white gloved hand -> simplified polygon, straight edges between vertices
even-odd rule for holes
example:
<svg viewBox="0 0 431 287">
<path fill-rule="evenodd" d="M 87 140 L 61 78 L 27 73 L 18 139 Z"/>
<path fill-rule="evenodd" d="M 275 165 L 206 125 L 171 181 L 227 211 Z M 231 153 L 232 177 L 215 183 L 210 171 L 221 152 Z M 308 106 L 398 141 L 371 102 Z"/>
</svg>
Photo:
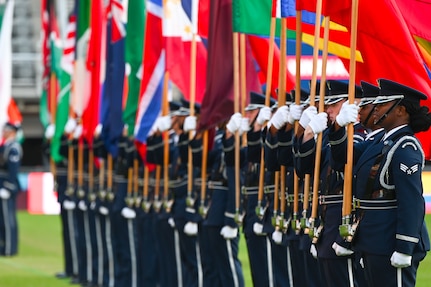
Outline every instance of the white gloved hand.
<svg viewBox="0 0 431 287">
<path fill-rule="evenodd" d="M 390 259 L 391 263 L 392 266 L 396 268 L 404 268 L 410 266 L 411 266 L 412 256 L 394 251 Z"/>
<path fill-rule="evenodd" d="M 74 210 L 76 207 L 76 203 L 74 201 L 68 200 L 64 200 L 63 204 L 63 208 L 66 210 Z"/>
<path fill-rule="evenodd" d="M 311 244 L 310 248 L 310 252 L 313 257 L 313 258 L 317 259 L 318 258 L 317 249 L 315 245 L 313 244 Z"/>
<path fill-rule="evenodd" d="M 99 209 L 99 213 L 103 215 L 108 215 L 109 213 L 109 212 L 108 208 L 104 206 L 100 206 Z"/>
<path fill-rule="evenodd" d="M 159 131 L 162 132 L 169 130 L 171 127 L 172 121 L 171 123 L 171 118 L 168 114 L 167 116 L 162 116 L 158 118 L 157 118 L 156 122 L 156 126 Z"/>
<path fill-rule="evenodd" d="M 364 269 L 365 268 L 364 263 L 363 257 L 362 259 L 361 257 L 359 263 L 362 268 Z"/>
<path fill-rule="evenodd" d="M 100 136 L 101 132 L 102 132 L 103 126 L 100 122 L 96 127 L 94 132 L 94 136 L 96 137 Z"/>
<path fill-rule="evenodd" d="M 129 219 L 134 219 L 136 216 L 136 212 L 132 209 L 128 207 L 123 207 L 121 211 L 121 214 L 124 218 Z"/>
<path fill-rule="evenodd" d="M 296 120 L 300 120 L 303 110 L 304 107 L 302 105 L 298 105 L 294 103 L 292 103 L 289 108 L 288 123 L 293 124 Z"/>
<path fill-rule="evenodd" d="M 4 188 L 1 188 L 0 191 L 0 198 L 3 199 L 9 199 L 11 194 L 10 191 Z"/>
<path fill-rule="evenodd" d="M 266 233 L 263 233 L 263 225 L 261 223 L 257 222 L 256 221 L 253 225 L 253 230 L 256 235 L 266 235 Z"/>
<path fill-rule="evenodd" d="M 46 139 L 50 139 L 54 136 L 55 130 L 55 124 L 49 124 L 46 129 L 44 134 Z"/>
<path fill-rule="evenodd" d="M 77 125 L 76 120 L 72 118 L 69 118 L 64 128 L 65 133 L 69 134 L 73 132 Z"/>
<path fill-rule="evenodd" d="M 197 119 L 196 116 L 187 116 L 184 121 L 183 128 L 184 132 L 187 132 L 196 130 L 197 123 Z"/>
<path fill-rule="evenodd" d="M 260 125 L 262 125 L 271 118 L 271 108 L 266 106 L 261 108 L 258 115 L 256 119 L 256 122 Z"/>
<path fill-rule="evenodd" d="M 75 127 L 73 135 L 74 139 L 79 139 L 81 137 L 83 130 L 83 126 L 81 125 L 79 125 Z"/>
<path fill-rule="evenodd" d="M 324 131 L 328 126 L 328 121 L 327 117 L 328 117 L 327 113 L 323 112 L 316 115 L 312 118 L 311 119 L 308 125 L 312 130 L 314 134 L 318 134 Z"/>
<path fill-rule="evenodd" d="M 333 248 L 337 256 L 347 256 L 352 254 L 355 253 L 351 250 L 341 246 L 335 242 L 332 245 L 332 250 Z"/>
<path fill-rule="evenodd" d="M 353 123 L 357 121 L 358 117 L 359 107 L 355 104 L 351 104 L 347 101 L 343 103 L 339 113 L 336 117 L 336 121 L 339 126 L 343 127 L 349 124 L 349 123 Z"/>
<path fill-rule="evenodd" d="M 317 110 L 315 106 L 310 106 L 306 109 L 305 109 L 301 116 L 299 120 L 299 124 L 304 128 L 306 128 L 308 125 L 312 117 L 317 114 Z"/>
<path fill-rule="evenodd" d="M 249 119 L 245 117 L 243 117 L 242 119 L 241 117 L 241 121 L 239 129 L 240 136 L 241 135 L 244 133 L 247 133 L 250 129 Z"/>
<path fill-rule="evenodd" d="M 279 129 L 287 123 L 288 119 L 289 112 L 289 108 L 286 106 L 282 106 L 280 107 L 279 107 L 272 117 L 270 121 L 271 125 L 275 127 L 277 129 Z"/>
<path fill-rule="evenodd" d="M 190 236 L 196 236 L 198 232 L 198 224 L 194 222 L 187 222 L 185 225 L 183 230 L 185 234 L 189 235 Z"/>
<path fill-rule="evenodd" d="M 237 237 L 238 235 L 238 228 L 233 227 L 226 225 L 221 229 L 220 234 L 221 235 L 226 239 L 233 239 Z"/>
<path fill-rule="evenodd" d="M 78 208 L 83 211 L 86 211 L 88 209 L 86 204 L 84 200 L 80 200 L 78 204 Z"/>
<path fill-rule="evenodd" d="M 239 130 L 239 129 L 241 126 L 242 115 L 240 113 L 236 113 L 232 115 L 229 121 L 226 126 L 227 130 L 232 134 Z"/>
<path fill-rule="evenodd" d="M 170 228 L 174 228 L 175 226 L 175 222 L 173 218 L 171 216 L 168 220 L 168 224 L 172 227 Z"/>
<path fill-rule="evenodd" d="M 272 238 L 275 243 L 277 244 L 281 244 L 282 242 L 282 232 L 278 230 L 275 230 L 272 234 Z"/>
</svg>

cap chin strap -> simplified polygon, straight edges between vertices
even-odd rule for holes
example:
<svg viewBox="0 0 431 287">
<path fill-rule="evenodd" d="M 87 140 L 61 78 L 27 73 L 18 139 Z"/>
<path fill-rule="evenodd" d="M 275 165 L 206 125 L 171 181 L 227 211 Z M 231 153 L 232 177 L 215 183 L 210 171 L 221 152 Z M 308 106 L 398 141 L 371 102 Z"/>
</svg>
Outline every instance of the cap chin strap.
<svg viewBox="0 0 431 287">
<path fill-rule="evenodd" d="M 373 106 L 369 113 L 365 119 L 363 123 L 363 126 L 367 126 L 367 124 L 372 115 L 374 111 L 376 106 L 374 104 Z"/>
<path fill-rule="evenodd" d="M 402 99 L 400 99 L 394 103 L 387 111 L 387 112 L 383 114 L 380 118 L 374 121 L 375 126 L 376 125 L 379 125 L 388 115 L 396 106 L 398 106 Z"/>
</svg>

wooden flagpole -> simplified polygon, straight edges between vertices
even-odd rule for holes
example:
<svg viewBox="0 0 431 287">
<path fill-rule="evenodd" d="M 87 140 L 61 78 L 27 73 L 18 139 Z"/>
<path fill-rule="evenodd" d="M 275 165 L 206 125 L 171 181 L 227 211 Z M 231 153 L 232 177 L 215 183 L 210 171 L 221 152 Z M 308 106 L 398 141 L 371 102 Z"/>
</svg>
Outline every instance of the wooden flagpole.
<svg viewBox="0 0 431 287">
<path fill-rule="evenodd" d="M 240 136 L 239 131 L 236 131 L 234 135 L 235 139 L 235 152 L 234 156 L 235 160 L 235 217 L 237 222 L 240 223 L 242 220 L 239 213 L 240 209 L 240 194 L 241 190 L 240 173 Z M 240 111 L 239 102 L 240 93 L 239 72 L 239 36 L 237 32 L 233 32 L 233 60 L 234 94 L 234 112 L 237 113 Z"/>
<path fill-rule="evenodd" d="M 353 162 L 353 140 L 354 130 L 353 123 L 349 123 L 347 127 L 347 161 L 345 166 L 344 175 L 343 198 L 342 220 L 342 224 L 340 227 L 340 235 L 344 237 L 348 240 L 352 240 L 355 231 L 351 225 L 352 199 L 352 184 Z M 350 104 L 354 104 L 355 90 L 356 62 L 355 54 L 356 54 L 357 33 L 358 11 L 359 0 L 352 0 L 351 32 L 349 72 L 349 83 L 348 100 Z"/>
</svg>

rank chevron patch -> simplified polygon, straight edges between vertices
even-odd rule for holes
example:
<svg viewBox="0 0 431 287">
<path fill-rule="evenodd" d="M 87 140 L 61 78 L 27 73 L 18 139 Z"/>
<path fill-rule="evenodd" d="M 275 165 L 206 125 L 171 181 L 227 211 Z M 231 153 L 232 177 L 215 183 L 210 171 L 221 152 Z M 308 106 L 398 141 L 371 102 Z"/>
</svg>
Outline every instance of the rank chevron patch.
<svg viewBox="0 0 431 287">
<path fill-rule="evenodd" d="M 414 166 L 409 167 L 406 165 L 402 163 L 400 163 L 400 170 L 404 172 L 409 175 L 413 174 L 414 173 L 419 170 L 418 164 L 412 165 Z"/>
</svg>

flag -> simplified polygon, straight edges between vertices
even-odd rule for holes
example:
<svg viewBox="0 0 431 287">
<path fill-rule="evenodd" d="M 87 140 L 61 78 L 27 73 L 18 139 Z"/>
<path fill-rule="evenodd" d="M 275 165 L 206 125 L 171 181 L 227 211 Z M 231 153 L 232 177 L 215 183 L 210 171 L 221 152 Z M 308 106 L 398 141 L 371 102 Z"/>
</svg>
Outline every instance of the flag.
<svg viewBox="0 0 431 287">
<path fill-rule="evenodd" d="M 138 77 L 138 72 L 142 62 L 142 54 L 144 41 L 145 23 L 145 1 L 129 1 L 127 10 L 128 16 L 128 20 L 126 28 L 125 58 L 126 64 L 130 70 L 128 73 L 127 84 L 127 93 L 126 104 L 123 111 L 123 121 L 128 127 L 128 136 L 133 135 L 138 103 L 140 87 L 140 80 Z"/>
<path fill-rule="evenodd" d="M 126 36 L 126 31 L 125 26 L 123 22 L 124 13 L 124 9 L 123 5 L 122 0 L 110 0 L 110 2 L 108 8 L 108 14 L 111 13 L 111 41 L 114 43 L 122 39 Z"/>
<path fill-rule="evenodd" d="M 0 102 L 0 128 L 7 122 L 8 108 L 12 98 L 11 96 L 12 74 L 12 49 L 11 44 L 12 34 L 13 14 L 14 6 L 14 2 L 15 1 L 11 0 L 6 3 L 6 5 L 2 19 L 0 34 Z"/>
<path fill-rule="evenodd" d="M 395 2 L 390 0 L 382 1 L 361 0 L 359 3 L 358 18 L 357 47 L 361 52 L 363 59 L 363 63 L 356 63 L 356 81 L 357 85 L 362 80 L 373 83 L 380 78 L 384 78 L 398 82 L 418 90 L 429 96 L 431 95 L 431 82 L 423 61 L 416 45 L 400 11 Z M 427 160 L 431 155 L 431 143 L 429 139 L 431 131 L 416 134 L 422 144 Z M 335 14 L 331 16 L 332 20 L 346 27 L 350 28 L 351 11 L 343 11 L 343 13 Z M 431 101 L 428 100 L 421 103 L 431 107 Z M 384 17 L 382 17 L 382 11 L 384 11 Z M 347 70 L 349 65 L 345 63 Z"/>
<path fill-rule="evenodd" d="M 179 1 L 169 0 L 164 2 L 163 7 L 164 16 L 163 19 L 163 35 L 165 38 L 166 62 L 166 70 L 169 71 L 170 79 L 180 90 L 186 99 L 190 99 L 190 86 L 191 56 L 191 44 L 193 34 L 195 34 L 196 46 L 196 72 L 195 101 L 201 104 L 204 93 L 206 77 L 207 49 L 206 48 L 192 21 L 192 0 L 185 0 Z M 195 21 L 202 22 L 206 21 L 206 19 L 194 19 Z M 201 5 L 195 5 L 194 8 L 197 9 Z"/>
<path fill-rule="evenodd" d="M 50 73 L 50 64 L 49 60 L 50 50 L 50 43 L 49 39 L 50 31 L 50 9 L 49 0 L 41 0 L 41 36 L 42 50 L 41 48 L 43 70 L 42 75 L 42 91 L 40 99 L 39 108 L 39 116 L 41 124 L 45 128 L 49 125 L 50 121 L 49 117 L 48 102 L 49 79 Z"/>
<path fill-rule="evenodd" d="M 118 142 L 122 134 L 124 124 L 122 120 L 122 102 L 124 85 L 125 67 L 125 41 L 124 37 L 114 40 L 112 38 L 113 36 L 112 27 L 114 20 L 112 15 L 107 24 L 107 35 L 106 39 L 107 49 L 107 61 L 106 78 L 103 87 L 102 94 L 101 115 L 102 131 L 101 136 L 105 146 L 110 154 L 115 158 L 118 153 Z"/>
<path fill-rule="evenodd" d="M 90 96 L 90 85 L 91 77 L 90 72 L 87 68 L 88 45 L 90 38 L 90 6 L 91 0 L 81 0 L 75 2 L 76 16 L 77 17 L 76 28 L 75 66 L 73 77 L 73 88 L 71 102 L 72 109 L 79 121 L 82 120 L 83 113 L 87 106 Z"/>
<path fill-rule="evenodd" d="M 165 69 L 165 53 L 163 45 L 164 43 L 162 33 L 162 22 L 163 10 L 161 2 L 151 0 L 147 2 L 147 15 L 145 31 L 145 36 L 144 52 L 142 66 L 142 71 L 141 90 L 138 107 L 135 129 L 135 139 L 142 143 L 146 143 L 147 136 L 154 122 L 158 116 L 161 110 L 163 89 L 163 81 Z"/>
<path fill-rule="evenodd" d="M 234 93 L 233 80 L 233 47 L 232 0 L 216 0 L 211 1 L 210 14 L 210 26 L 208 42 L 208 58 L 207 71 L 206 92 L 201 105 L 199 129 L 208 129 L 227 119 L 233 114 Z M 246 53 L 246 71 L 247 95 L 252 91 L 261 92 L 258 76 L 256 72 L 251 54 L 251 48 L 247 44 Z"/>
<path fill-rule="evenodd" d="M 56 162 L 60 162 L 63 158 L 60 153 L 61 138 L 64 132 L 64 128 L 68 119 L 69 115 L 71 83 L 71 77 L 73 72 L 74 54 L 76 31 L 76 17 L 73 13 L 69 18 L 68 24 L 66 28 L 66 38 L 64 42 L 60 44 L 61 46 L 51 51 L 60 50 L 57 52 L 61 55 L 60 64 L 58 68 L 59 78 L 59 92 L 56 96 L 56 105 L 55 130 L 50 146 L 50 152 L 52 159 Z M 61 38 L 57 40 L 61 42 Z"/>
<path fill-rule="evenodd" d="M 351 9 L 351 5 L 352 1 L 350 0 L 338 0 L 334 1 L 328 0 L 322 0 L 322 15 L 329 16 L 330 16 L 335 13 L 344 12 L 349 12 Z M 296 0 L 296 9 L 299 10 L 304 10 L 314 12 L 316 12 L 316 8 L 317 2 L 316 0 Z"/>
<path fill-rule="evenodd" d="M 93 140 L 94 133 L 96 128 L 99 123 L 99 114 L 101 91 L 101 87 L 104 80 L 105 62 L 106 34 L 106 19 L 105 8 L 102 0 L 91 0 L 91 11 L 90 26 L 91 32 L 86 63 L 86 68 L 90 75 L 90 94 L 87 104 L 84 109 L 82 118 L 83 128 L 83 137 L 91 144 Z"/>
</svg>

